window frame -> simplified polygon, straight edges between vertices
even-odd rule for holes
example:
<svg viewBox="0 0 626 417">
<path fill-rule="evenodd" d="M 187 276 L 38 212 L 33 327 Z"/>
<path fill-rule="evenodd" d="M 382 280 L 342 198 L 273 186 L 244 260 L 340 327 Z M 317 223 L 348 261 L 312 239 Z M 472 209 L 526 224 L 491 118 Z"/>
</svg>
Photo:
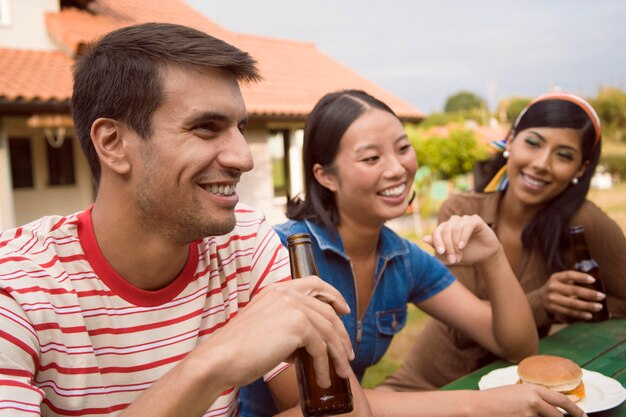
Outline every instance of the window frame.
<svg viewBox="0 0 626 417">
<path fill-rule="evenodd" d="M 8 26 L 12 24 L 11 11 L 11 7 L 10 0 L 0 0 L 0 26 Z"/>
<path fill-rule="evenodd" d="M 69 137 L 65 137 L 61 146 L 57 147 L 51 146 L 50 142 L 46 141 L 47 182 L 47 185 L 52 187 L 61 186 L 71 186 L 76 185 L 76 172 L 74 158 L 73 140 Z"/>
<path fill-rule="evenodd" d="M 9 136 L 8 141 L 11 178 L 11 185 L 13 190 L 18 190 L 35 189 L 34 161 L 34 148 L 32 138 L 27 136 Z M 20 155 L 19 161 L 17 156 L 18 149 L 14 144 L 20 143 L 20 152 L 27 148 L 27 167 L 22 166 L 26 160 L 25 155 Z M 28 145 L 23 148 L 22 145 Z"/>
</svg>

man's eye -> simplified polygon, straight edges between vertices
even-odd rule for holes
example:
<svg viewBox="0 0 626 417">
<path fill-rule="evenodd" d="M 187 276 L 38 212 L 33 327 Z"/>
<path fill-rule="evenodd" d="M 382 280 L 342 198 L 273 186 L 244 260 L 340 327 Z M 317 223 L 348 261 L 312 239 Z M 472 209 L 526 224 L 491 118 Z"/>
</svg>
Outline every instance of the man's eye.
<svg viewBox="0 0 626 417">
<path fill-rule="evenodd" d="M 195 130 L 202 130 L 206 131 L 215 132 L 218 130 L 217 126 L 213 123 L 206 123 L 208 124 L 203 124 L 195 126 L 194 129 Z"/>
<path fill-rule="evenodd" d="M 200 124 L 195 126 L 192 130 L 194 135 L 202 139 L 211 139 L 217 136 L 221 130 L 219 124 L 213 123 L 206 123 Z"/>
</svg>

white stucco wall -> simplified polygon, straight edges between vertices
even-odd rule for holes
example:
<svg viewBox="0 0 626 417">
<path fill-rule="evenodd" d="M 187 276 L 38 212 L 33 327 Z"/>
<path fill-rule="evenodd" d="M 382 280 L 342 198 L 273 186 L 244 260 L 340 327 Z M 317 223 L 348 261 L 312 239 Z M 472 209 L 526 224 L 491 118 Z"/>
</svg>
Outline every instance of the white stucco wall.
<svg viewBox="0 0 626 417">
<path fill-rule="evenodd" d="M 26 118 L 4 118 L 2 126 L 2 134 L 8 137 L 31 137 L 34 188 L 24 189 L 13 189 L 10 180 L 10 161 L 8 157 L 8 143 L 6 147 L 7 158 L 0 157 L 0 196 L 4 197 L 2 187 L 5 183 L 9 190 L 9 196 L 8 201 L 12 200 L 13 216 L 13 222 L 8 216 L 5 224 L 0 225 L 4 229 L 24 224 L 45 215 L 54 214 L 69 214 L 86 208 L 93 202 L 93 198 L 91 174 L 79 144 L 73 137 L 73 130 L 69 129 L 66 134 L 66 140 L 71 140 L 73 145 L 76 184 L 69 186 L 51 186 L 47 184 L 46 140 L 43 131 L 39 129 L 29 128 L 26 124 Z M 6 171 L 9 179 L 4 183 L 1 174 Z M 3 200 L 2 205 L 7 205 Z M 12 199 L 10 195 L 12 191 Z"/>
<path fill-rule="evenodd" d="M 15 223 L 13 200 L 11 181 L 8 141 L 2 128 L 0 128 L 0 230 L 4 230 L 13 227 Z"/>
<path fill-rule="evenodd" d="M 247 204 L 264 213 L 268 221 L 272 224 L 279 223 L 285 221 L 284 210 L 284 205 L 280 204 L 275 204 L 272 172 L 271 155 L 268 143 L 269 134 L 266 128 L 251 128 L 246 131 L 246 139 L 251 150 L 255 165 L 253 170 L 243 175 L 240 183 L 237 188 L 241 203 Z"/>
<path fill-rule="evenodd" d="M 0 46 L 20 49 L 53 50 L 57 49 L 48 34 L 44 20 L 44 15 L 47 11 L 59 11 L 59 0 L 0 0 L 0 5 L 8 14 L 8 18 L 6 22 L 0 23 Z"/>
</svg>

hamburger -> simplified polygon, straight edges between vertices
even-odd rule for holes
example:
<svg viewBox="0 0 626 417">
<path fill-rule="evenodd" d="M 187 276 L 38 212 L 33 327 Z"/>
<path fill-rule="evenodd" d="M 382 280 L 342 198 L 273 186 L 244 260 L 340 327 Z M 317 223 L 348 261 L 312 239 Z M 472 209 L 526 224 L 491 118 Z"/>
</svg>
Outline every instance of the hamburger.
<svg viewBox="0 0 626 417">
<path fill-rule="evenodd" d="M 555 391 L 565 394 L 568 398 L 574 402 L 579 401 L 585 397 L 585 389 L 582 380 L 582 369 L 575 363 L 568 359 L 556 356 L 546 355 L 535 355 L 526 358 L 519 363 L 518 368 L 519 383 L 529 383 L 541 385 Z"/>
</svg>

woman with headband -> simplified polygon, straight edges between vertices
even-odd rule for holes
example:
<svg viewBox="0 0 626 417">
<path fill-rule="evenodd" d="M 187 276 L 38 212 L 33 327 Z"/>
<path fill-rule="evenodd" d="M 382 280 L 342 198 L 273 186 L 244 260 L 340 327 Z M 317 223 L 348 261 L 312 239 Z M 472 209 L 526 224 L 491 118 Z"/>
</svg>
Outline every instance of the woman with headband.
<svg viewBox="0 0 626 417">
<path fill-rule="evenodd" d="M 601 308 L 600 300 L 606 298 L 610 315 L 614 317 L 626 317 L 626 240 L 620 227 L 593 203 L 586 198 L 601 151 L 601 130 L 599 118 L 590 104 L 574 94 L 551 93 L 535 98 L 518 117 L 506 139 L 496 145 L 502 152 L 493 159 L 491 175 L 484 184 L 477 184 L 476 192 L 454 195 L 443 204 L 438 215 L 439 223 L 453 216 L 477 214 L 482 217 L 497 235 L 503 246 L 508 260 L 531 305 L 540 337 L 547 335 L 552 324 L 591 319 L 591 313 Z M 400 369 L 384 383 L 385 388 L 396 390 L 426 390 L 440 387 L 494 360 L 495 356 L 463 334 L 438 321 L 432 321 L 426 325 Z M 576 283 L 589 283 L 592 278 L 573 269 L 574 258 L 568 234 L 569 226 L 583 225 L 590 250 L 598 263 L 605 286 L 606 294 L 583 288 Z M 480 273 L 472 265 L 448 265 L 454 274 L 465 286 L 482 299 L 487 299 L 487 291 Z"/>
<path fill-rule="evenodd" d="M 305 199 L 296 198 L 290 201 L 287 212 L 288 222 L 274 227 L 285 244 L 288 235 L 303 233 L 311 235 L 320 276 L 339 290 L 350 305 L 350 313 L 341 317 L 350 337 L 355 354 L 351 365 L 359 382 L 367 368 L 380 360 L 393 338 L 405 325 L 407 317 L 407 303 L 411 303 L 473 338 L 497 354 L 516 361 L 536 352 L 538 336 L 533 322 L 531 309 L 517 280 L 506 260 L 504 250 L 493 231 L 477 216 L 457 216 L 439 225 L 428 242 L 451 262 L 470 262 L 483 272 L 484 285 L 489 288 L 492 302 L 490 306 L 465 289 L 439 260 L 384 226 L 385 222 L 406 212 L 417 164 L 415 153 L 399 119 L 387 105 L 363 91 L 347 90 L 325 95 L 317 104 L 307 119 L 304 135 L 303 161 L 305 177 Z M 583 412 L 563 396 L 527 385 L 485 391 L 423 392 L 404 393 L 365 390 L 373 415 L 398 417 L 471 415 L 482 416 L 546 415 L 557 412 L 555 405 L 564 408 L 576 417 Z M 262 417 L 276 413 L 268 388 L 278 387 L 280 393 L 292 388 L 293 398 L 277 398 L 279 408 L 289 407 L 297 398 L 294 370 L 287 369 L 266 384 L 260 380 L 241 390 L 241 417 Z"/>
</svg>

